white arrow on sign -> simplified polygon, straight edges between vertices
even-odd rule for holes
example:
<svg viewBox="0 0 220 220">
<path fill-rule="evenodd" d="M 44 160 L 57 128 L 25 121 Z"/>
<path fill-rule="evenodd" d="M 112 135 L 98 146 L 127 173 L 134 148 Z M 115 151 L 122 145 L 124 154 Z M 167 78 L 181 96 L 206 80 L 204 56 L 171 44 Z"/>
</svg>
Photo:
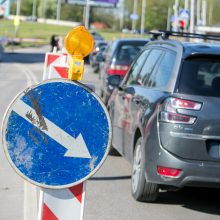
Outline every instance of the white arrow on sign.
<svg viewBox="0 0 220 220">
<path fill-rule="evenodd" d="M 32 108 L 21 100 L 19 99 L 14 103 L 13 110 L 15 112 L 20 116 L 39 129 L 54 140 L 65 148 L 67 149 L 67 150 L 64 156 L 69 157 L 87 158 L 91 158 L 91 156 L 89 152 L 85 142 L 81 134 L 80 133 L 76 139 L 71 136 L 52 122 L 43 116 L 42 117 L 46 125 L 46 129 L 43 129 L 38 126 L 40 124 L 36 123 L 36 121 L 39 117 L 36 113 L 35 109 Z M 31 114 L 32 120 L 28 116 L 27 118 L 27 114 Z"/>
</svg>

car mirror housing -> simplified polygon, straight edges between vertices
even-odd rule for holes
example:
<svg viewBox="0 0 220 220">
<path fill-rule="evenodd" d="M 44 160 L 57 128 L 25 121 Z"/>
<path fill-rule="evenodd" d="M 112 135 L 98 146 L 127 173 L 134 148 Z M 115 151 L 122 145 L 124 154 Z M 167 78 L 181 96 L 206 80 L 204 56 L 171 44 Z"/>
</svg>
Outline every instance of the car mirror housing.
<svg viewBox="0 0 220 220">
<path fill-rule="evenodd" d="M 108 84 L 114 87 L 118 87 L 121 81 L 121 76 L 119 75 L 110 75 L 107 80 L 108 80 Z"/>
</svg>

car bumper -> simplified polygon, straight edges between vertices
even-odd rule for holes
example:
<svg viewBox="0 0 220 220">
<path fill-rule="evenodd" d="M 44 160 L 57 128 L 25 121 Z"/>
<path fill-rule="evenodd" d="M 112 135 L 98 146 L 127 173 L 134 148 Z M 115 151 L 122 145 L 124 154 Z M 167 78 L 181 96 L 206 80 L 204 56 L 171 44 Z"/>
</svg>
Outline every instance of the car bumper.
<svg viewBox="0 0 220 220">
<path fill-rule="evenodd" d="M 213 187 L 220 188 L 220 163 L 216 162 L 197 161 L 193 160 L 186 160 L 175 156 L 166 150 L 161 147 L 158 151 L 158 157 L 154 160 L 150 160 L 151 156 L 150 155 L 146 156 L 145 164 L 146 168 L 145 176 L 148 181 L 163 185 L 175 186 L 176 187 L 181 188 L 185 186 Z M 167 167 L 172 168 L 179 169 L 181 170 L 180 174 L 176 177 L 169 177 L 158 174 L 157 170 L 157 166 Z"/>
</svg>

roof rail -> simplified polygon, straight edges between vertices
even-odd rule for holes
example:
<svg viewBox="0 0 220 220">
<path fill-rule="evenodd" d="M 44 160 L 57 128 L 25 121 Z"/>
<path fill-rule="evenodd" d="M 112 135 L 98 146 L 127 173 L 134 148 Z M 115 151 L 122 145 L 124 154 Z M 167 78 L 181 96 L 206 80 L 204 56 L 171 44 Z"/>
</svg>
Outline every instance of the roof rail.
<svg viewBox="0 0 220 220">
<path fill-rule="evenodd" d="M 199 39 L 208 40 L 220 41 L 220 36 L 213 35 L 199 34 L 193 33 L 181 32 L 167 31 L 159 30 L 158 32 L 154 32 L 154 31 L 148 33 L 151 34 L 152 34 L 152 38 L 150 39 L 154 40 L 158 39 L 160 37 L 163 39 L 169 39 L 170 36 L 180 37 L 189 38 L 195 38 Z"/>
</svg>

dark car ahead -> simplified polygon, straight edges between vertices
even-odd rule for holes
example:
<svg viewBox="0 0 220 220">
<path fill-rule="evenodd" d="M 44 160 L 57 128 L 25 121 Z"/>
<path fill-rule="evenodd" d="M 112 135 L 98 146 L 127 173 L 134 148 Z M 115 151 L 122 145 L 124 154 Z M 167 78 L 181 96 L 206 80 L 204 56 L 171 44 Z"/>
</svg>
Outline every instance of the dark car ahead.
<svg viewBox="0 0 220 220">
<path fill-rule="evenodd" d="M 134 62 L 128 73 L 117 89 L 115 89 L 109 100 L 108 107 L 112 121 L 113 131 L 113 147 L 128 160 L 132 163 L 132 193 L 135 200 L 151 202 L 157 200 L 159 189 L 181 188 L 185 186 L 220 187 L 220 46 L 205 44 L 183 43 L 170 40 L 160 40 L 149 43 L 139 55 Z M 109 83 L 117 84 L 117 75 L 109 79 Z"/>
<path fill-rule="evenodd" d="M 136 39 L 119 39 L 113 42 L 112 43 L 108 48 L 106 52 L 105 60 L 103 67 L 100 71 L 101 79 L 101 95 L 105 103 L 107 103 L 108 99 L 112 93 L 113 87 L 109 87 L 108 84 L 108 77 L 111 75 L 120 75 L 122 79 L 123 78 L 127 72 L 132 62 L 135 58 L 138 53 L 145 44 L 149 42 L 149 40 L 147 39 L 140 39 L 134 38 Z"/>
<path fill-rule="evenodd" d="M 95 60 L 95 58 L 97 54 L 98 53 L 102 50 L 104 50 L 101 48 L 105 48 L 107 46 L 107 42 L 103 41 L 99 41 L 97 42 L 96 42 L 92 51 L 89 56 L 89 61 L 91 66 L 94 67 L 96 65 Z"/>
<path fill-rule="evenodd" d="M 108 45 L 102 45 L 99 50 L 94 57 L 93 65 L 93 69 L 94 73 L 98 73 L 100 72 L 100 68 L 102 64 L 102 63 L 104 60 L 105 53 L 107 49 Z"/>
</svg>

